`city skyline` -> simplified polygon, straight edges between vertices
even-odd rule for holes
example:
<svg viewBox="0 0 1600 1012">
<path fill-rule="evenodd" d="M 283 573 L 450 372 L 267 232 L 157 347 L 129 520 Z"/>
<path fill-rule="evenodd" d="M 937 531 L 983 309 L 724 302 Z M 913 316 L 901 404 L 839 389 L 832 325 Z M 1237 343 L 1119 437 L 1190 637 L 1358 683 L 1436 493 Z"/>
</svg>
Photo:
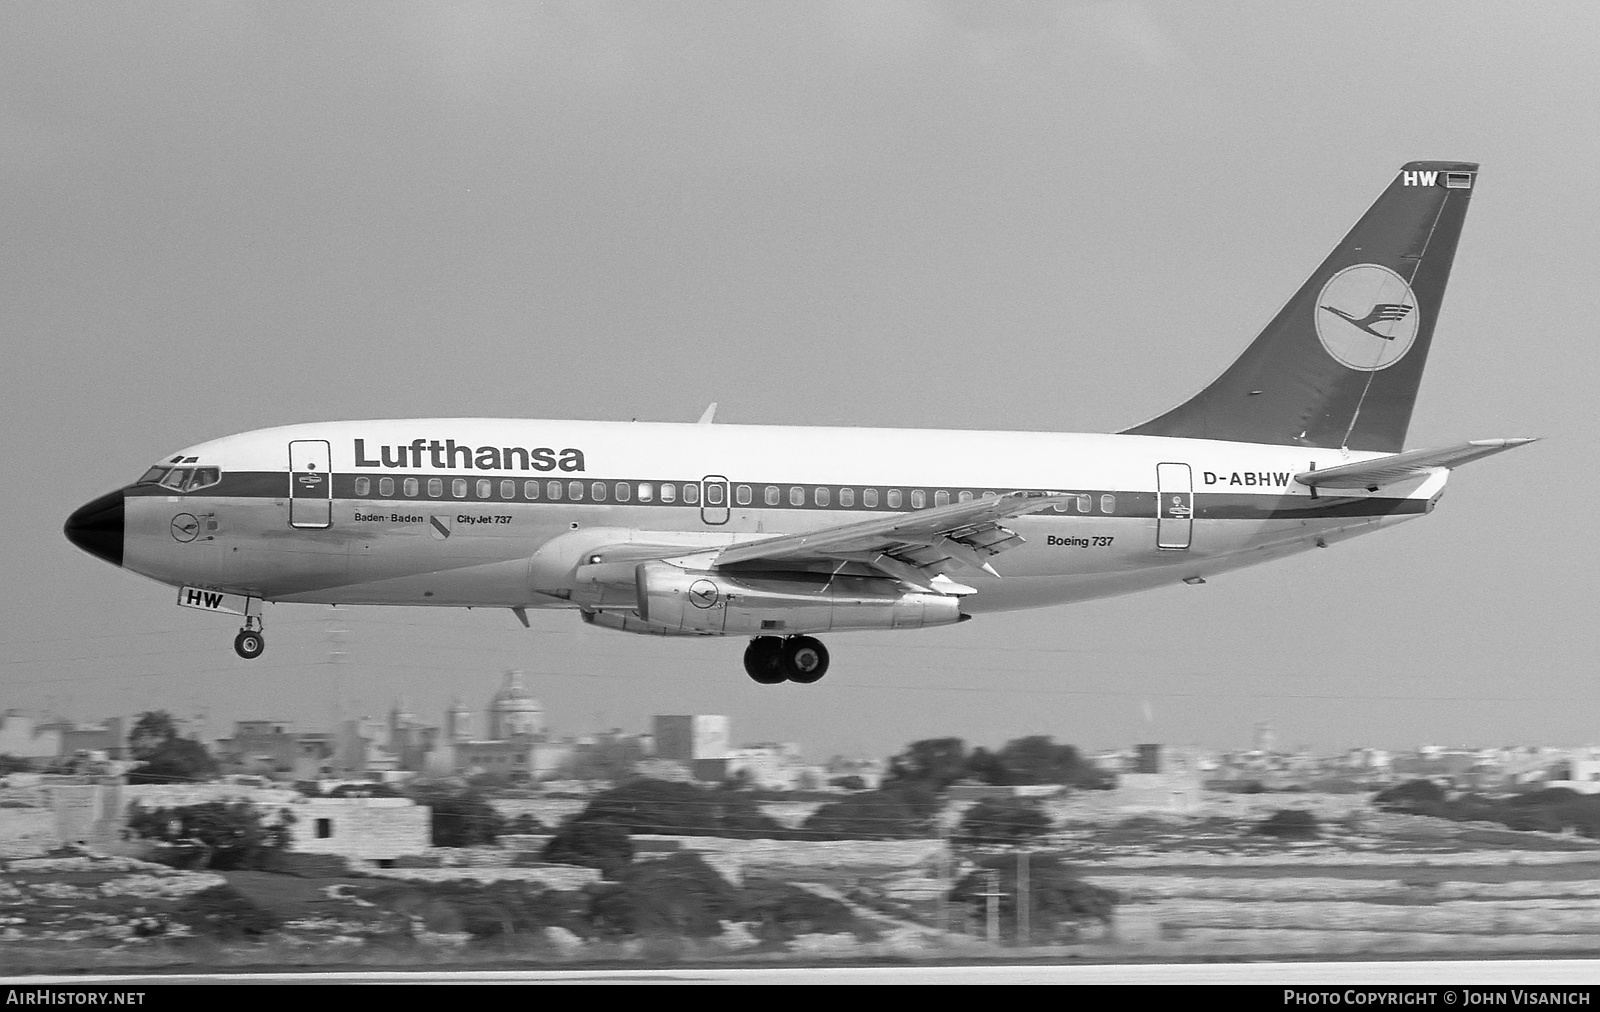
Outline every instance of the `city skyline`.
<svg viewBox="0 0 1600 1012">
<path fill-rule="evenodd" d="M 988 746 L 1033 733 L 1089 749 L 1142 740 L 1222 746 L 1270 720 L 1282 741 L 1324 748 L 1440 742 L 1589 741 L 1598 635 L 1586 592 L 1598 559 L 1581 518 L 1600 477 L 1564 463 L 1593 435 L 1595 194 L 1583 177 L 1600 144 L 1585 115 L 1600 87 L 1588 46 L 1600 18 L 1587 4 L 1550 4 L 1533 16 L 1486 3 L 1294 7 L 1266 3 L 991 5 L 817 3 L 766 16 L 722 6 L 547 5 L 106 9 L 70 4 L 0 10 L 0 162 L 15 196 L 0 212 L 13 254 L 0 267 L 12 344 L 1 401 L 12 473 L 51 477 L 0 507 L 11 588 L 0 600 L 3 707 L 98 712 L 204 708 L 220 725 L 251 717 L 305 721 L 406 696 L 420 713 L 489 693 L 505 668 L 522 668 L 562 734 L 572 722 L 639 728 L 650 713 L 725 713 L 749 740 L 799 740 L 823 754 L 887 754 L 915 739 L 951 735 Z M 831 674 L 817 686 L 753 686 L 736 668 L 743 642 L 663 642 L 584 627 L 573 614 L 533 615 L 527 631 L 507 612 L 268 606 L 273 652 L 254 663 L 232 657 L 229 622 L 176 609 L 174 592 L 80 554 L 60 534 L 67 513 L 179 447 L 233 431 L 318 418 L 479 415 L 692 421 L 713 401 L 723 422 L 1101 431 L 1135 424 L 1184 399 L 1231 362 L 1401 163 L 1455 157 L 1483 163 L 1407 445 L 1529 434 L 1547 442 L 1458 472 L 1435 515 L 1376 537 L 1192 586 L 915 632 L 837 636 Z"/>
</svg>

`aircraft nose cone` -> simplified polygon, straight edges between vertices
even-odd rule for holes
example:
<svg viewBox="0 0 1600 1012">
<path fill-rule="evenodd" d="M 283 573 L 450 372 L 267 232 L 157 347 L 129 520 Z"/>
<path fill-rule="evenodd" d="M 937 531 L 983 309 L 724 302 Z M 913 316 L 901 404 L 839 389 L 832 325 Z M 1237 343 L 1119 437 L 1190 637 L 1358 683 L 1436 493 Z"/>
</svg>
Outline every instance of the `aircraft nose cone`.
<svg viewBox="0 0 1600 1012">
<path fill-rule="evenodd" d="M 64 535 L 77 547 L 113 565 L 121 566 L 123 558 L 125 511 L 123 492 L 119 490 L 94 499 L 73 512 L 64 525 Z"/>
</svg>

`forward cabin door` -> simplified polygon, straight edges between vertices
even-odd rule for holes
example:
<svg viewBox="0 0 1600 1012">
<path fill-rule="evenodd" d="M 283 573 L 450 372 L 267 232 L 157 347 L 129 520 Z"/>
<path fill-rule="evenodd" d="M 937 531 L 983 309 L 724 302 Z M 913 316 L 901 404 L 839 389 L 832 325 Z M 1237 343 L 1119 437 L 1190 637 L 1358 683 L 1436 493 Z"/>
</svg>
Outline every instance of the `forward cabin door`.
<svg viewBox="0 0 1600 1012">
<path fill-rule="evenodd" d="M 1191 547 L 1193 512 L 1192 472 L 1189 465 L 1182 463 L 1158 463 L 1157 467 L 1158 507 L 1157 548 L 1167 550 L 1185 550 Z"/>
<path fill-rule="evenodd" d="M 332 481 L 330 444 L 324 440 L 297 440 L 289 442 L 290 478 L 290 525 L 296 528 L 315 529 L 331 527 Z"/>
</svg>

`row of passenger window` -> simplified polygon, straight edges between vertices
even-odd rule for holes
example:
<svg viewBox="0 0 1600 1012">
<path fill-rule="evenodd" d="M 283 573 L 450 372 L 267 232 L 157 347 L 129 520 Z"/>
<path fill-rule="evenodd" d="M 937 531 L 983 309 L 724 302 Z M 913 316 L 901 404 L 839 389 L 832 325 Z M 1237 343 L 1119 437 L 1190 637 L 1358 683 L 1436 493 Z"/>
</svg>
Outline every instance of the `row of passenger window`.
<svg viewBox="0 0 1600 1012">
<path fill-rule="evenodd" d="M 502 479 L 497 483 L 491 479 L 478 479 L 473 490 L 475 499 L 492 500 L 498 490 L 498 498 L 504 500 L 586 501 L 651 502 L 657 498 L 664 503 L 682 502 L 691 506 L 699 502 L 699 485 L 685 482 L 681 487 L 676 483 L 624 482 L 547 481 Z M 402 496 L 413 498 L 422 494 L 422 479 L 408 477 L 399 482 Z M 381 499 L 395 496 L 396 478 L 385 477 L 377 479 L 377 494 Z M 455 498 L 468 498 L 469 478 L 450 479 L 450 495 Z M 444 478 L 426 478 L 426 495 L 431 498 L 444 497 Z M 373 480 L 367 477 L 357 477 L 354 486 L 355 496 L 362 497 L 372 496 Z"/>
<path fill-rule="evenodd" d="M 608 482 L 575 480 L 501 480 L 477 479 L 473 491 L 477 500 L 499 499 L 537 501 L 650 502 L 677 503 L 697 505 L 700 494 L 699 483 Z M 912 509 L 947 506 L 953 501 L 961 503 L 998 496 L 993 490 L 984 492 L 937 490 L 897 489 L 863 488 L 858 495 L 863 508 Z M 834 504 L 835 490 L 827 486 L 766 486 L 761 491 L 762 504 L 767 506 L 828 507 Z M 1078 494 L 1072 503 L 1053 507 L 1057 513 L 1068 513 L 1073 505 L 1080 514 L 1094 512 L 1094 495 Z M 740 506 L 753 505 L 757 495 L 755 487 L 742 483 L 733 488 L 733 500 Z M 724 486 L 719 482 L 706 484 L 705 497 L 707 506 L 724 506 Z M 857 490 L 849 486 L 836 489 L 837 506 L 852 509 L 857 505 Z M 401 495 L 412 499 L 422 494 L 422 479 L 410 477 L 400 480 Z M 395 496 L 396 478 L 385 477 L 377 479 L 377 495 L 383 499 Z M 450 496 L 460 499 L 468 498 L 469 478 L 450 479 Z M 443 498 L 445 478 L 428 478 L 425 491 L 429 498 Z M 358 498 L 372 496 L 373 478 L 357 477 L 353 488 Z M 1115 496 L 1108 493 L 1099 496 L 1100 513 L 1115 513 Z"/>
</svg>

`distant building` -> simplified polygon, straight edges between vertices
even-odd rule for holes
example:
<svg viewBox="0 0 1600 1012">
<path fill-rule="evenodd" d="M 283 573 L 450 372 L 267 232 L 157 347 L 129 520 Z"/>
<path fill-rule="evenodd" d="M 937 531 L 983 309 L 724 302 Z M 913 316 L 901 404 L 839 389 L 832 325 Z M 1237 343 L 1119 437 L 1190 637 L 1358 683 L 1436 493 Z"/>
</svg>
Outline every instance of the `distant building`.
<svg viewBox="0 0 1600 1012">
<path fill-rule="evenodd" d="M 716 779 L 730 779 L 743 775 L 752 786 L 772 790 L 799 790 L 806 780 L 820 780 L 819 776 L 805 765 L 797 745 L 790 743 L 760 743 L 729 750 L 727 757 L 721 760 L 713 759 L 698 762 L 725 764 L 723 774 Z"/>
<path fill-rule="evenodd" d="M 459 699 L 453 701 L 445 716 L 443 734 L 431 739 L 425 766 L 433 772 L 444 774 L 499 774 L 514 780 L 547 780 L 573 754 L 574 744 L 549 740 L 544 708 L 523 683 L 521 671 L 508 671 L 501 687 L 492 698 L 487 709 L 487 736 L 480 738 L 474 736 L 472 714 Z"/>
<path fill-rule="evenodd" d="M 656 758 L 685 762 L 730 758 L 730 743 L 729 719 L 722 715 L 657 715 L 653 721 Z"/>
<path fill-rule="evenodd" d="M 59 729 L 44 730 L 36 719 L 17 710 L 7 710 L 0 718 L 0 755 L 8 755 L 21 759 L 51 759 L 63 754 L 63 736 Z"/>
<path fill-rule="evenodd" d="M 74 755 L 80 752 L 102 752 L 109 760 L 121 760 L 129 757 L 127 751 L 127 721 L 121 717 L 108 717 L 100 725 L 70 725 L 62 729 L 62 756 Z"/>
<path fill-rule="evenodd" d="M 404 798 L 348 798 L 304 798 L 289 806 L 294 818 L 290 826 L 292 850 L 299 853 L 332 854 L 363 860 L 382 861 L 424 853 L 431 845 L 431 810 Z"/>
<path fill-rule="evenodd" d="M 289 723 L 263 720 L 236 721 L 233 737 L 216 741 L 216 756 L 227 772 L 289 777 L 298 780 L 317 779 L 328 771 L 337 749 L 336 737 L 325 733 L 296 733 Z"/>
<path fill-rule="evenodd" d="M 1136 747 L 1132 772 L 1125 772 L 1120 775 L 1112 796 L 1117 809 L 1129 812 L 1147 811 L 1192 814 L 1200 810 L 1202 801 L 1202 778 L 1197 755 L 1189 751 L 1167 748 L 1158 744 L 1142 744 Z"/>
</svg>

